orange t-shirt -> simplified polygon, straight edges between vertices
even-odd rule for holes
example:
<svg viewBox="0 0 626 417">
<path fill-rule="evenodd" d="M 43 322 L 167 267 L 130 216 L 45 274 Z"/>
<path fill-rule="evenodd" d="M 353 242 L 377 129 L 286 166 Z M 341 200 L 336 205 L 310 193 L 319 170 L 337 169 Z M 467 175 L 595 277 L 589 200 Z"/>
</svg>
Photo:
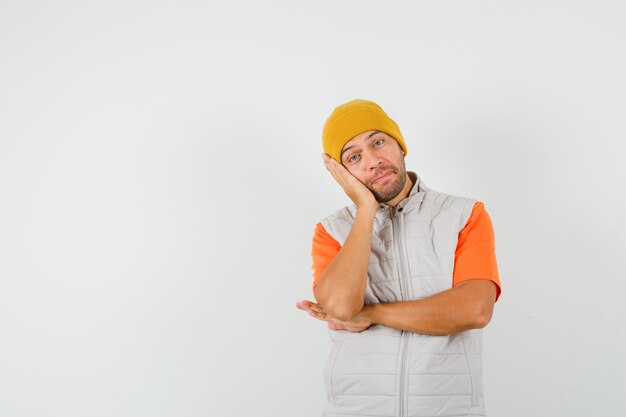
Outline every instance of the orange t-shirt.
<svg viewBox="0 0 626 417">
<path fill-rule="evenodd" d="M 455 255 L 453 278 L 453 287 L 464 281 L 474 279 L 485 279 L 493 281 L 497 287 L 496 301 L 501 294 L 501 286 L 499 278 L 495 254 L 495 239 L 491 220 L 482 202 L 476 202 L 466 224 L 459 234 Z M 317 284 L 322 273 L 334 258 L 341 248 L 340 244 L 325 230 L 322 224 L 318 223 L 315 228 L 312 245 L 313 271 L 313 288 Z"/>
</svg>

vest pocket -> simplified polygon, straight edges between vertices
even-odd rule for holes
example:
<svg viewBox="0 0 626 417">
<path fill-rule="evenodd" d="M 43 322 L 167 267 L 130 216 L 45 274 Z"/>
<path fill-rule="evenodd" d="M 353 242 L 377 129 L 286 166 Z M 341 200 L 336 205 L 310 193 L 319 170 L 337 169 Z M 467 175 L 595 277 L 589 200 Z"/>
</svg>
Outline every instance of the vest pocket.
<svg viewBox="0 0 626 417">
<path fill-rule="evenodd" d="M 470 407 L 479 406 L 479 402 L 482 389 L 481 373 L 481 369 L 477 353 L 474 347 L 474 341 L 472 337 L 461 337 L 464 353 L 470 377 L 471 391 L 471 398 Z"/>
<path fill-rule="evenodd" d="M 335 392 L 333 384 L 333 375 L 337 358 L 342 347 L 343 343 L 342 341 L 333 341 L 331 346 L 331 350 L 327 358 L 323 373 L 324 377 L 324 383 L 327 399 L 330 404 L 335 405 Z"/>
</svg>

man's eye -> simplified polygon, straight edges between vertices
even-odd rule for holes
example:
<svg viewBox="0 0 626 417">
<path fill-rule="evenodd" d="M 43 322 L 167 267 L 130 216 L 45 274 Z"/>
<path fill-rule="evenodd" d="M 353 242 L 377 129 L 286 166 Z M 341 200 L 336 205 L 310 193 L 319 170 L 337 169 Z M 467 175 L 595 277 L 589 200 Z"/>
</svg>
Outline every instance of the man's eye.
<svg viewBox="0 0 626 417">
<path fill-rule="evenodd" d="M 374 142 L 374 146 L 378 146 L 382 144 L 384 141 L 384 139 L 379 139 Z"/>
<path fill-rule="evenodd" d="M 358 160 L 359 156 L 360 155 L 357 154 L 353 155 L 348 158 L 348 162 L 354 162 Z"/>
</svg>

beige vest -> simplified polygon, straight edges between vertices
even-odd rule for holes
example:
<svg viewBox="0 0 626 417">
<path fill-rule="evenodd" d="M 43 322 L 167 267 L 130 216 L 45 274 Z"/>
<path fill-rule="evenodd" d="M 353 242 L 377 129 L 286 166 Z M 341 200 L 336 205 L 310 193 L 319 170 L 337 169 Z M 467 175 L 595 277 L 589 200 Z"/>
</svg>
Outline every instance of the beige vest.
<svg viewBox="0 0 626 417">
<path fill-rule="evenodd" d="M 434 336 L 401 331 L 379 325 L 375 325 L 360 333 L 329 330 L 332 346 L 324 373 L 328 403 L 323 416 L 328 417 L 375 417 L 485 416 L 482 386 L 482 331 L 478 329 L 452 335 Z M 459 234 L 470 216 L 475 200 L 443 194 L 427 188 L 414 173 L 408 173 L 415 184 L 408 197 L 393 208 L 382 204 L 375 217 L 365 297 L 365 304 L 415 300 L 427 297 L 452 287 L 455 251 Z M 321 221 L 327 232 L 343 245 L 353 224 L 356 208 L 349 205 Z"/>
</svg>

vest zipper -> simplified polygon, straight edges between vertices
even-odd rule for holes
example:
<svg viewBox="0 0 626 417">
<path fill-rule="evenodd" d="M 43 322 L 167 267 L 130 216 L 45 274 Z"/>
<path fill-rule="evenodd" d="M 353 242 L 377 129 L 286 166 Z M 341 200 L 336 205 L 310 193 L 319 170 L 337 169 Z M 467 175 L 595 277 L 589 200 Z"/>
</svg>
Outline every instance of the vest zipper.
<svg viewBox="0 0 626 417">
<path fill-rule="evenodd" d="M 396 215 L 396 208 L 391 208 L 392 221 L 392 225 L 394 229 L 394 242 L 399 261 L 400 286 L 402 301 L 409 301 L 408 283 L 403 241 L 404 235 L 404 227 L 402 214 Z M 402 331 L 401 336 L 400 359 L 399 392 L 399 404 L 398 417 L 404 417 L 406 413 L 404 404 L 405 400 L 405 377 L 407 350 L 408 339 L 410 336 L 409 332 Z"/>
</svg>

